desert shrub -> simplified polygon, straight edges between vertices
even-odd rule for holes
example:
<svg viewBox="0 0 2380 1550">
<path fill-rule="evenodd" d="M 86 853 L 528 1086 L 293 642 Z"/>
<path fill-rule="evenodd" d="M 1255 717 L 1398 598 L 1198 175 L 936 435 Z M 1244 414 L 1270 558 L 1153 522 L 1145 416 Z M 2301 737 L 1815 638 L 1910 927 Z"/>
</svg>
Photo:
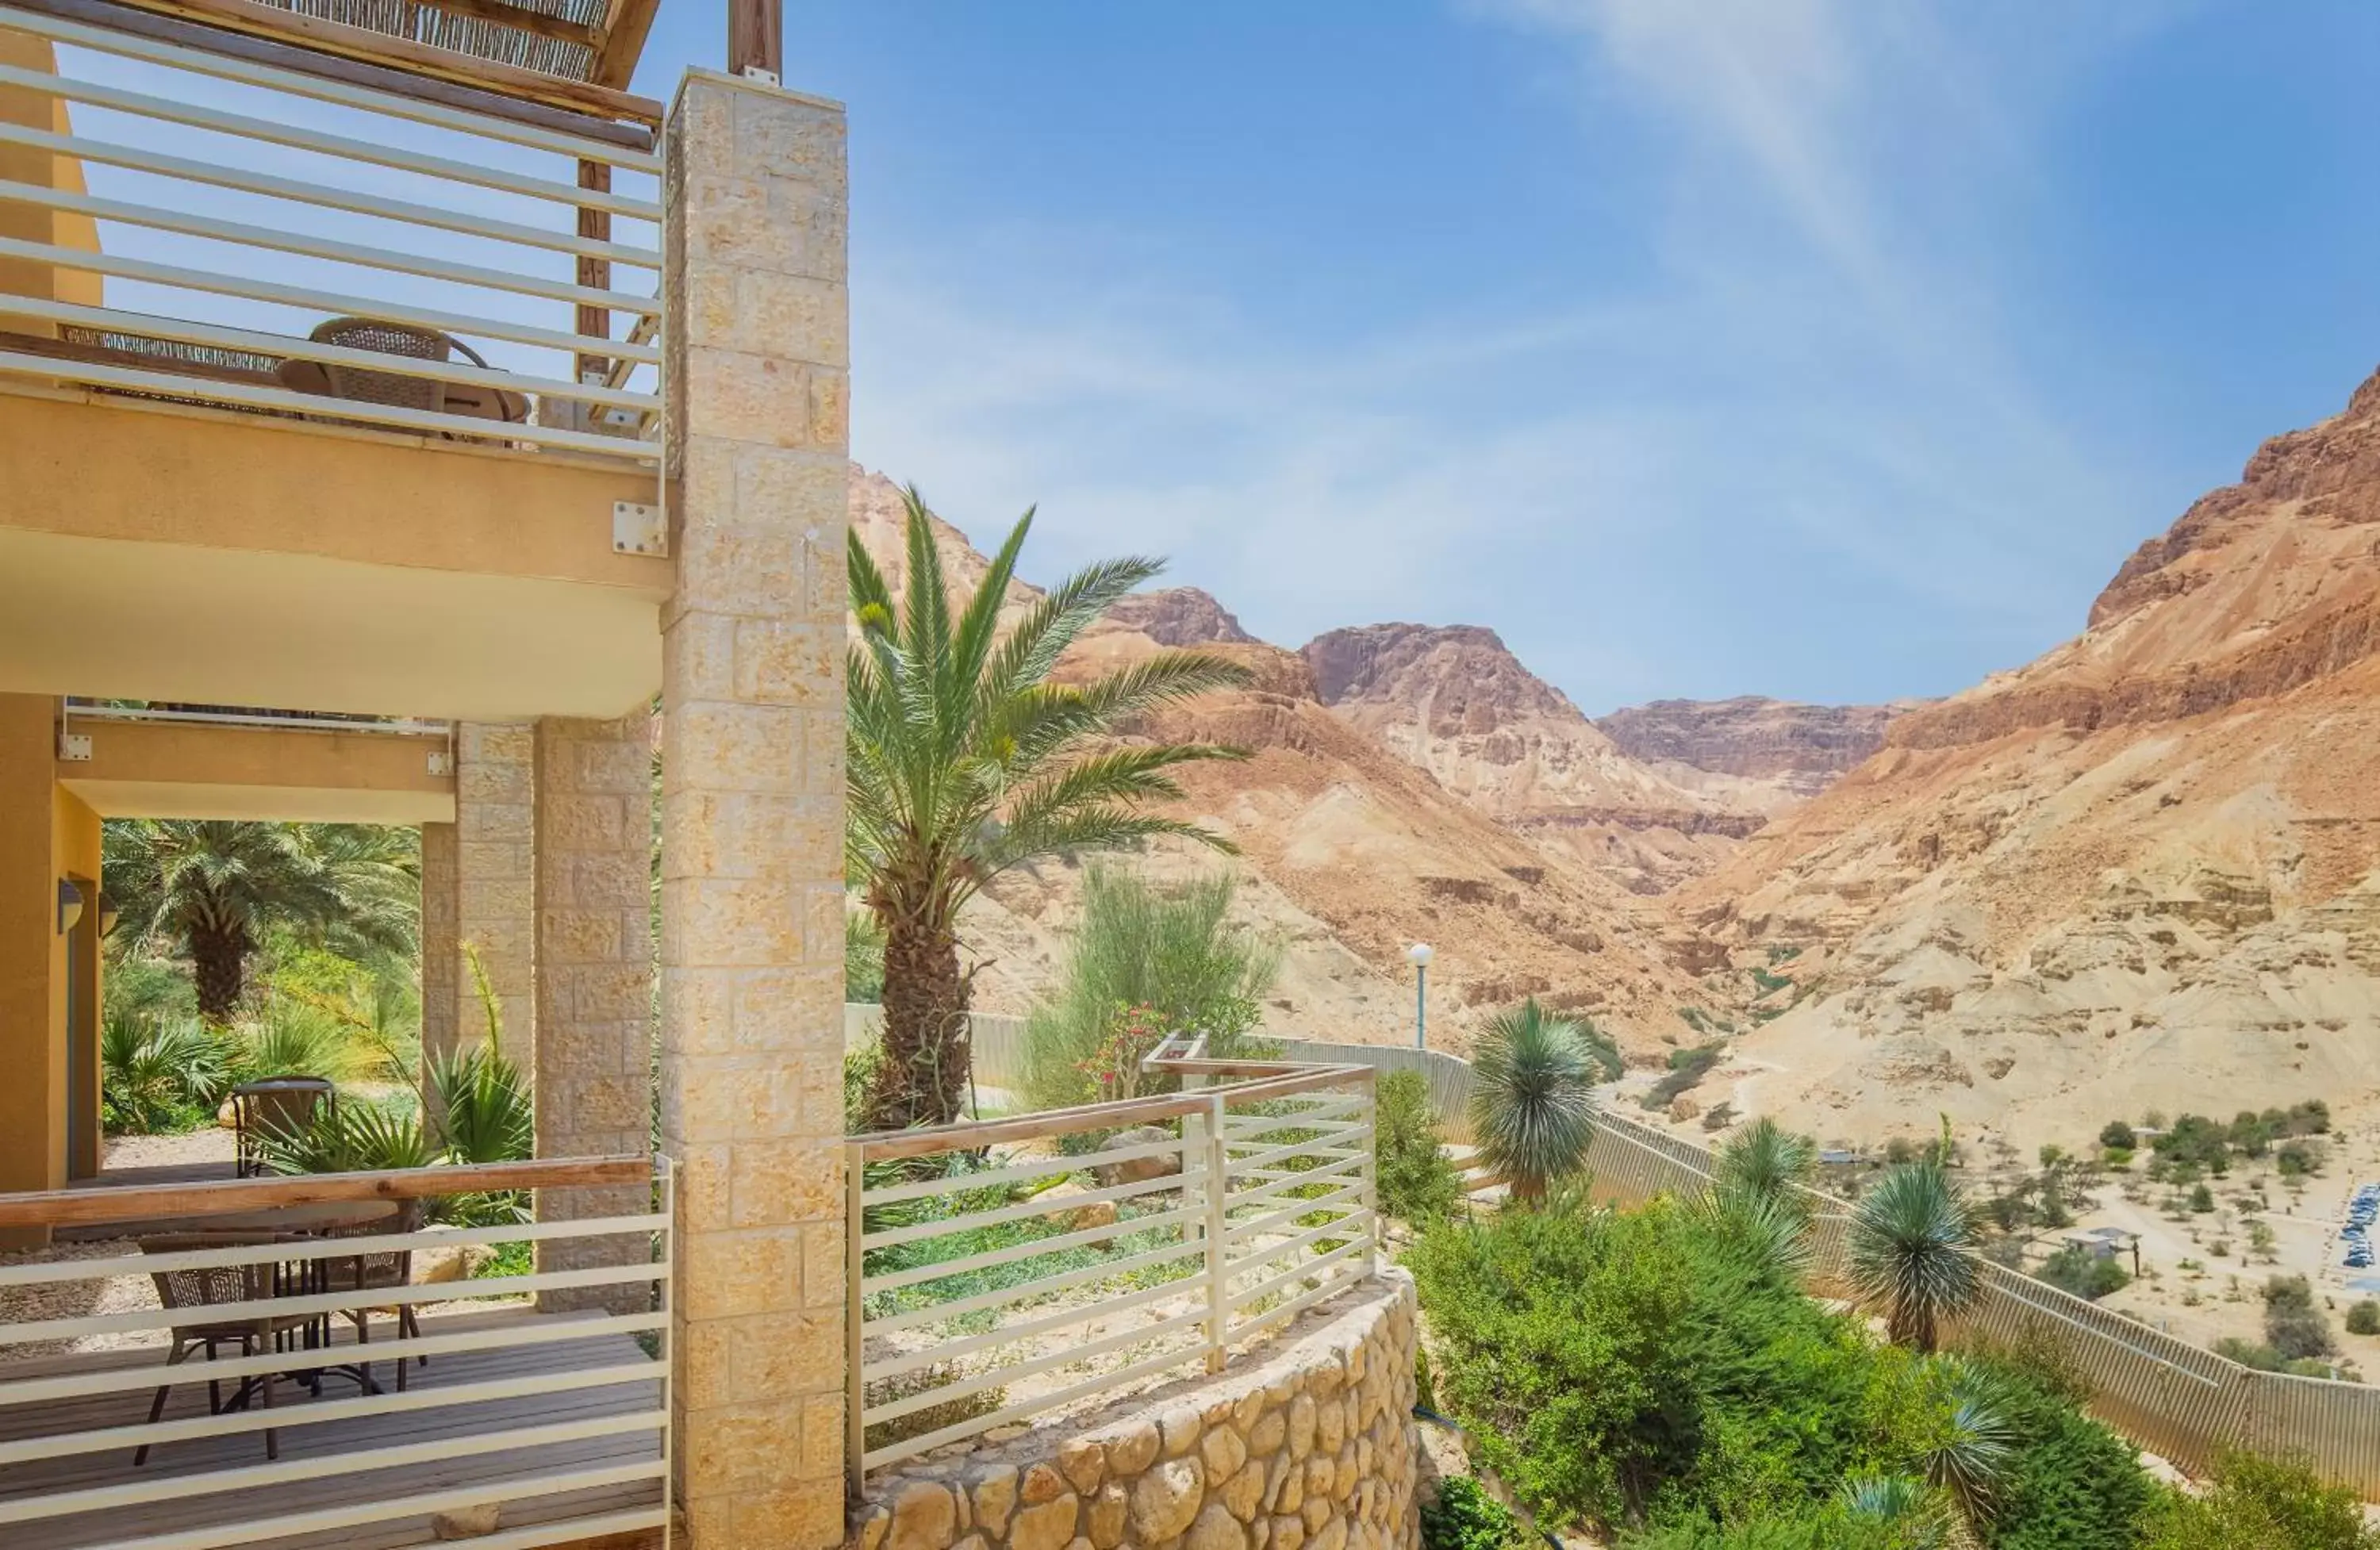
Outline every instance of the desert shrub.
<svg viewBox="0 0 2380 1550">
<path fill-rule="evenodd" d="M 2312 1289 L 2304 1276 L 2277 1276 L 2269 1278 L 2264 1291 L 2265 1307 L 2264 1325 L 2266 1342 L 2285 1359 L 2295 1360 L 2328 1356 L 2337 1349 L 2325 1317 L 2315 1304 Z"/>
<path fill-rule="evenodd" d="M 1915 1359 L 1873 1349 L 1857 1324 L 1821 1311 L 1754 1244 L 1730 1231 L 1724 1217 L 1664 1202 L 1630 1213 L 1592 1209 L 1565 1193 L 1542 1210 L 1509 1210 L 1485 1221 L 1432 1226 L 1410 1255 L 1439 1340 L 1438 1396 L 1472 1431 L 1483 1457 L 1546 1524 L 1755 1519 L 1765 1508 L 1826 1498 L 1845 1475 L 1888 1446 L 1900 1374 Z"/>
<path fill-rule="evenodd" d="M 2349 1333 L 2362 1336 L 2380 1335 L 2380 1301 L 2366 1299 L 2352 1305 L 2345 1316 L 2345 1327 Z"/>
<path fill-rule="evenodd" d="M 1524 1550 L 1532 1537 L 1510 1508 L 1488 1495 L 1476 1480 L 1466 1476 L 1452 1476 L 1440 1481 L 1436 1500 L 1422 1506 L 1419 1512 L 1423 1550 Z"/>
<path fill-rule="evenodd" d="M 2327 1159 L 2327 1149 L 2320 1141 L 2307 1139 L 2294 1139 L 2280 1144 L 2275 1155 L 2277 1168 L 2283 1178 L 2295 1178 L 2319 1174 Z"/>
<path fill-rule="evenodd" d="M 1859 1514 L 1843 1504 L 1828 1503 L 1796 1508 L 1725 1529 L 1706 1523 L 1684 1523 L 1623 1540 L 1624 1550 L 1934 1550 L 1943 1543 L 1937 1532 L 1926 1528 L 1912 1528 Z"/>
<path fill-rule="evenodd" d="M 1444 1151 L 1431 1110 L 1427 1082 L 1418 1072 L 1390 1072 L 1379 1077 L 1376 1094 L 1376 1179 L 1380 1207 L 1390 1215 L 1415 1224 L 1452 1213 L 1463 1198 L 1462 1174 Z"/>
<path fill-rule="evenodd" d="M 196 1018 L 164 1018 L 118 1012 L 103 1020 L 100 1041 L 103 1126 L 109 1132 L 150 1133 L 186 1131 L 212 1121 L 215 1108 L 231 1080 L 232 1057 L 222 1035 Z"/>
<path fill-rule="evenodd" d="M 1669 1059 L 1669 1072 L 1654 1084 L 1639 1101 L 1648 1109 L 1665 1109 L 1678 1096 L 1697 1085 L 1725 1054 L 1724 1045 L 1706 1044 L 1690 1048 L 1673 1050 Z"/>
<path fill-rule="evenodd" d="M 2113 1257 L 2100 1255 L 2070 1245 L 2052 1253 L 2034 1273 L 2037 1278 L 2080 1298 L 2094 1302 L 2129 1284 L 2130 1276 Z"/>
<path fill-rule="evenodd" d="M 2080 1412 L 2065 1375 L 2028 1366 L 1992 1362 L 2001 1380 L 1994 1394 L 2001 1419 L 2012 1435 L 2010 1468 L 1998 1483 L 1994 1511 L 1984 1527 L 1983 1539 L 1994 1550 L 2132 1550 L 2156 1491 L 2152 1480 L 2140 1467 L 2136 1450 L 2106 1426 Z"/>
<path fill-rule="evenodd" d="M 2227 1127 L 2204 1116 L 2185 1113 L 2177 1118 L 2171 1127 L 2156 1137 L 2152 1145 L 2159 1159 L 2171 1166 L 2190 1167 L 2218 1173 L 2228 1168 L 2231 1149 Z"/>
<path fill-rule="evenodd" d="M 2133 1127 L 2120 1120 L 2110 1120 L 2098 1134 L 2101 1147 L 2131 1150 L 2136 1147 L 2138 1138 Z"/>
<path fill-rule="evenodd" d="M 872 1450 L 998 1411 L 1007 1404 L 1006 1387 L 996 1387 L 932 1404 L 865 1427 L 864 1447 Z M 881 1406 L 959 1383 L 968 1375 L 954 1363 L 939 1361 L 890 1376 L 868 1381 L 863 1397 L 868 1407 Z"/>
<path fill-rule="evenodd" d="M 2211 1489 L 2195 1497 L 2178 1491 L 2164 1492 L 2150 1514 L 2141 1550 L 2375 1550 L 2380 1535 L 2365 1527 L 2361 1505 L 2351 1488 L 2326 1486 L 2301 1463 L 2235 1454 L 2219 1462 L 2213 1473 Z"/>
<path fill-rule="evenodd" d="M 1038 1108 L 1059 1108 L 1118 1095 L 1101 1092 L 1094 1073 L 1103 1069 L 1101 1048 L 1112 1044 L 1122 1011 L 1145 1008 L 1145 1021 L 1163 1031 L 1194 1030 L 1210 1035 L 1210 1053 L 1225 1053 L 1257 1024 L 1261 999 L 1279 970 L 1280 946 L 1227 919 L 1237 884 L 1228 873 L 1206 877 L 1174 889 L 1160 888 L 1132 871 L 1096 865 L 1087 871 L 1081 919 L 1054 994 L 1028 1016 L 1024 1043 L 1026 1093 Z"/>
</svg>

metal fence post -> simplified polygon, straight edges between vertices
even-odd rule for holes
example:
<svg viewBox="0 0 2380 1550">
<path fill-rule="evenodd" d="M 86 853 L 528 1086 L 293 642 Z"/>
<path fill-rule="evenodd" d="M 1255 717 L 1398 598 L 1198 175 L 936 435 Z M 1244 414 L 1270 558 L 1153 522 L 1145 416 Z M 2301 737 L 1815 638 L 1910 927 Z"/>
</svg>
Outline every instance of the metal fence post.
<svg viewBox="0 0 2380 1550">
<path fill-rule="evenodd" d="M 855 1500 L 861 1496 L 864 1476 L 865 1442 L 864 1343 L 864 1302 L 862 1293 L 864 1250 L 865 1148 L 859 1144 L 845 1145 L 846 1392 L 845 1443 L 850 1494 Z"/>
<path fill-rule="evenodd" d="M 1208 1344 L 1206 1364 L 1208 1374 L 1221 1373 L 1225 1363 L 1228 1314 L 1227 1233 L 1225 1095 L 1220 1090 L 1213 1096 L 1206 1120 L 1206 1267 L 1208 1288 Z"/>
<path fill-rule="evenodd" d="M 1364 1120 L 1361 1175 L 1364 1186 L 1362 1197 L 1366 1217 L 1367 1237 L 1366 1271 L 1375 1277 L 1379 1272 L 1381 1229 L 1377 1174 L 1378 1151 L 1377 1072 L 1369 1071 L 1358 1081 L 1362 1106 L 1360 1111 Z"/>
</svg>

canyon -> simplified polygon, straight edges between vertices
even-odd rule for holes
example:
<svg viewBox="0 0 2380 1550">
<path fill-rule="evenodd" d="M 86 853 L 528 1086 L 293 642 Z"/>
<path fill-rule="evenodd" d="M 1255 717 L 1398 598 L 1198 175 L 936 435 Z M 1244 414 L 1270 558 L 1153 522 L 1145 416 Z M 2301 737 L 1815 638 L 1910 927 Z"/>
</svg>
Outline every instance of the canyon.
<svg viewBox="0 0 2380 1550">
<path fill-rule="evenodd" d="M 1597 1021 L 1643 1066 L 1725 1029 L 1736 1107 L 1776 1114 L 1829 1142 L 1930 1131 L 1943 1116 L 2032 1144 L 2148 1110 L 2283 1106 L 2314 1094 L 2355 1108 L 2380 1081 L 2380 378 L 2333 418 L 2258 448 L 2237 484 L 2211 492 L 2121 565 L 2070 642 L 1942 700 L 1829 708 L 1764 699 L 1660 700 L 1590 719 L 1482 625 L 1366 624 L 1330 631 L 1294 650 L 1257 640 L 1219 599 L 1180 586 L 1132 597 L 1075 646 L 1061 674 L 1099 672 L 1167 649 L 1208 649 L 1246 665 L 1249 685 L 1172 708 L 1128 735 L 1210 738 L 1252 749 L 1247 764 L 1192 769 L 1184 809 L 1239 845 L 1240 911 L 1286 948 L 1267 1025 L 1281 1034 L 1389 1043 L 1411 1036 L 1410 940 L 1433 942 L 1432 1042 L 1461 1049 L 1479 1019 L 1527 994 Z M 1002 879 L 970 921 L 982 1005 L 1017 1011 L 1057 972 L 1080 869 L 1059 862 Z M 897 491 L 856 469 L 854 522 L 880 556 L 897 533 Z M 1134 863 L 1172 877 L 1218 865 L 1209 854 L 1160 844 Z M 954 528 L 938 528 L 946 571 L 971 579 L 983 563 Z"/>
</svg>

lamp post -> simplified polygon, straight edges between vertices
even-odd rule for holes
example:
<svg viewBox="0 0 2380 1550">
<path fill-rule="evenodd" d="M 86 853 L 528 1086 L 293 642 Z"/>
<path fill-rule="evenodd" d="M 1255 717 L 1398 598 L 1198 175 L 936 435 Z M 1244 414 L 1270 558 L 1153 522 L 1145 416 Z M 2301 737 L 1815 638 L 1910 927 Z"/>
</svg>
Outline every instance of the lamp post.
<svg viewBox="0 0 2380 1550">
<path fill-rule="evenodd" d="M 1416 999 L 1415 1006 L 1416 1048 L 1426 1048 L 1426 995 L 1427 968 L 1434 957 L 1434 951 L 1428 944 L 1416 942 L 1407 948 L 1405 957 L 1416 971 Z"/>
</svg>

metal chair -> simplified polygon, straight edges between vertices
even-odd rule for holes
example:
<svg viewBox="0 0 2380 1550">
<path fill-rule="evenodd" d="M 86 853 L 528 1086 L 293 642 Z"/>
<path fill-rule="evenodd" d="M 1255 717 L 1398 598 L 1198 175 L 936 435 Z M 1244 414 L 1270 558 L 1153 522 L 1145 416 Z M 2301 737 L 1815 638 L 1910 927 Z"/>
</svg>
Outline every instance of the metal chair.
<svg viewBox="0 0 2380 1550">
<path fill-rule="evenodd" d="M 151 1272 L 161 1305 L 174 1313 L 271 1300 L 279 1294 L 279 1266 L 269 1262 Z M 192 1350 L 203 1346 L 210 1362 L 216 1359 L 219 1347 L 236 1342 L 242 1356 L 286 1349 L 285 1336 L 302 1332 L 310 1321 L 306 1316 L 267 1314 L 220 1320 L 198 1318 L 171 1326 L 172 1348 L 165 1363 L 169 1369 L 181 1363 Z M 293 1241 L 285 1234 L 197 1233 L 166 1234 L 139 1240 L 142 1253 L 164 1254 L 203 1250 L 271 1245 Z M 217 1378 L 209 1378 L 210 1414 L 244 1407 L 251 1392 L 261 1393 L 261 1409 L 272 1410 L 277 1373 L 244 1376 L 227 1407 Z M 147 1416 L 151 1424 L 159 1422 L 174 1384 L 159 1386 Z M 264 1433 L 267 1459 L 277 1459 L 277 1430 L 268 1427 Z M 133 1455 L 136 1467 L 144 1464 L 152 1445 L 143 1442 Z"/>
</svg>

